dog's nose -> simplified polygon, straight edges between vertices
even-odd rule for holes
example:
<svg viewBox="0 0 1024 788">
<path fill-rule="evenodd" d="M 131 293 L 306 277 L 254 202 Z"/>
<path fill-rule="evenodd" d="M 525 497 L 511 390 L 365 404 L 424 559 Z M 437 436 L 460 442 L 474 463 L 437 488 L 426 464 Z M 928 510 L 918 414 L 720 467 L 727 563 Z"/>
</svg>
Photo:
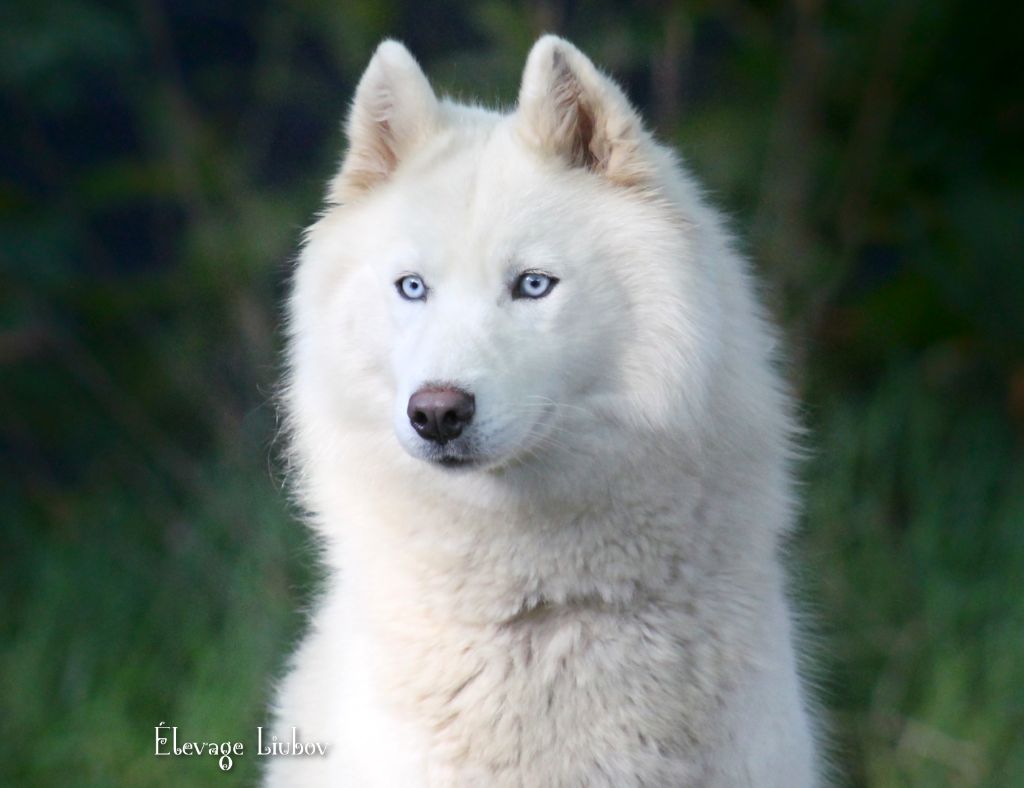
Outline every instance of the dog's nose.
<svg viewBox="0 0 1024 788">
<path fill-rule="evenodd" d="M 422 438 L 441 444 L 459 436 L 463 430 L 472 420 L 475 410 L 475 399 L 473 395 L 461 389 L 453 387 L 426 387 L 415 392 L 410 398 L 407 409 L 407 414 L 413 427 Z"/>
</svg>

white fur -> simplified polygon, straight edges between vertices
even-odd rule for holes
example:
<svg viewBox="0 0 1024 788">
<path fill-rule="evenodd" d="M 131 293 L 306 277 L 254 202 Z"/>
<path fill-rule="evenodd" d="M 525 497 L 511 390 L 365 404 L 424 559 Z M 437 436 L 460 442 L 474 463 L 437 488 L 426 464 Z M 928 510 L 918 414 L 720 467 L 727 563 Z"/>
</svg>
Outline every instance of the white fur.
<svg viewBox="0 0 1024 788">
<path fill-rule="evenodd" d="M 619 89 L 568 42 L 547 35 L 528 56 L 518 110 L 508 116 L 436 99 L 413 58 L 398 43 L 382 43 L 359 87 L 349 123 L 350 148 L 324 214 L 309 230 L 291 299 L 289 413 L 299 485 L 333 577 L 277 698 L 277 733 L 330 744 L 329 757 L 272 757 L 266 778 L 269 785 L 430 786 L 807 786 L 817 784 L 815 745 L 799 679 L 779 551 L 793 518 L 790 406 L 773 363 L 774 336 L 755 301 L 749 274 L 720 220 L 670 153 L 653 141 Z M 432 381 L 454 384 L 475 393 L 477 412 L 465 438 L 479 464 L 457 470 L 437 466 L 404 413 L 410 393 Z M 561 279 L 547 298 L 511 300 L 509 285 L 523 269 L 540 269 Z M 393 282 L 407 272 L 421 275 L 431 291 L 425 303 L 400 299 Z"/>
</svg>

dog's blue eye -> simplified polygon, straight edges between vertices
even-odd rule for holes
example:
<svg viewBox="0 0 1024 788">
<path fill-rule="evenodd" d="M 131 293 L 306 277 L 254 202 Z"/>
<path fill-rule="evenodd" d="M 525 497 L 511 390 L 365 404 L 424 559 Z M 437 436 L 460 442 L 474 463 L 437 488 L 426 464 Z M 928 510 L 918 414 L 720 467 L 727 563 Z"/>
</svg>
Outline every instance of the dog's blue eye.
<svg viewBox="0 0 1024 788">
<path fill-rule="evenodd" d="M 395 284 L 400 295 L 407 300 L 420 300 L 424 299 L 427 290 L 426 286 L 421 277 L 415 274 L 412 274 L 401 277 Z"/>
<path fill-rule="evenodd" d="M 545 274 L 533 272 L 527 272 L 520 276 L 513 287 L 512 295 L 514 299 L 523 298 L 539 299 L 548 295 L 559 280 L 554 277 Z"/>
</svg>

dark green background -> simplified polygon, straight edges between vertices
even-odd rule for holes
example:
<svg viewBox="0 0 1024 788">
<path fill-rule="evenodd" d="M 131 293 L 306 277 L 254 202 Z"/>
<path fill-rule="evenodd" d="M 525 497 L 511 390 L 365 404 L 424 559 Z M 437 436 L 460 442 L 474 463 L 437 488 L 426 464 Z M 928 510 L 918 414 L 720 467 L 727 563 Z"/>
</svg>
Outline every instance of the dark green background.
<svg viewBox="0 0 1024 788">
<path fill-rule="evenodd" d="M 1022 14 L 1010 3 L 915 0 L 638 2 L 431 3 L 306 0 L 284 3 L 38 0 L 0 5 L 0 693 L 0 783 L 11 785 L 220 784 L 255 778 L 254 733 L 316 578 L 315 553 L 288 501 L 275 450 L 274 389 L 280 377 L 281 311 L 290 262 L 342 150 L 340 119 L 362 68 L 380 37 L 392 35 L 408 43 L 441 90 L 490 103 L 513 103 L 524 56 L 545 29 L 566 34 L 621 81 L 663 138 L 676 144 L 733 224 L 762 274 L 767 298 L 791 340 L 792 374 L 809 428 L 805 519 L 792 551 L 800 595 L 817 620 L 817 682 L 833 728 L 836 762 L 852 786 L 1024 786 L 1024 260 Z M 244 740 L 250 752 L 225 776 L 211 759 L 154 758 L 152 728 L 163 720 L 201 739 Z"/>
</svg>

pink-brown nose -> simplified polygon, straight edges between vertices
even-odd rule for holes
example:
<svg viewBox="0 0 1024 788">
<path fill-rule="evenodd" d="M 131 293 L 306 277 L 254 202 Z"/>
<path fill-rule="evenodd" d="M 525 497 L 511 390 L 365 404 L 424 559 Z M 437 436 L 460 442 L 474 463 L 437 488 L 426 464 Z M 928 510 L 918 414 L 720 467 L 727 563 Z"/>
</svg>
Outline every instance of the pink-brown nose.
<svg viewBox="0 0 1024 788">
<path fill-rule="evenodd" d="M 410 398 L 407 409 L 407 414 L 412 426 L 423 439 L 442 444 L 459 436 L 472 420 L 475 410 L 475 399 L 473 395 L 457 387 L 425 387 L 414 393 Z"/>
</svg>

